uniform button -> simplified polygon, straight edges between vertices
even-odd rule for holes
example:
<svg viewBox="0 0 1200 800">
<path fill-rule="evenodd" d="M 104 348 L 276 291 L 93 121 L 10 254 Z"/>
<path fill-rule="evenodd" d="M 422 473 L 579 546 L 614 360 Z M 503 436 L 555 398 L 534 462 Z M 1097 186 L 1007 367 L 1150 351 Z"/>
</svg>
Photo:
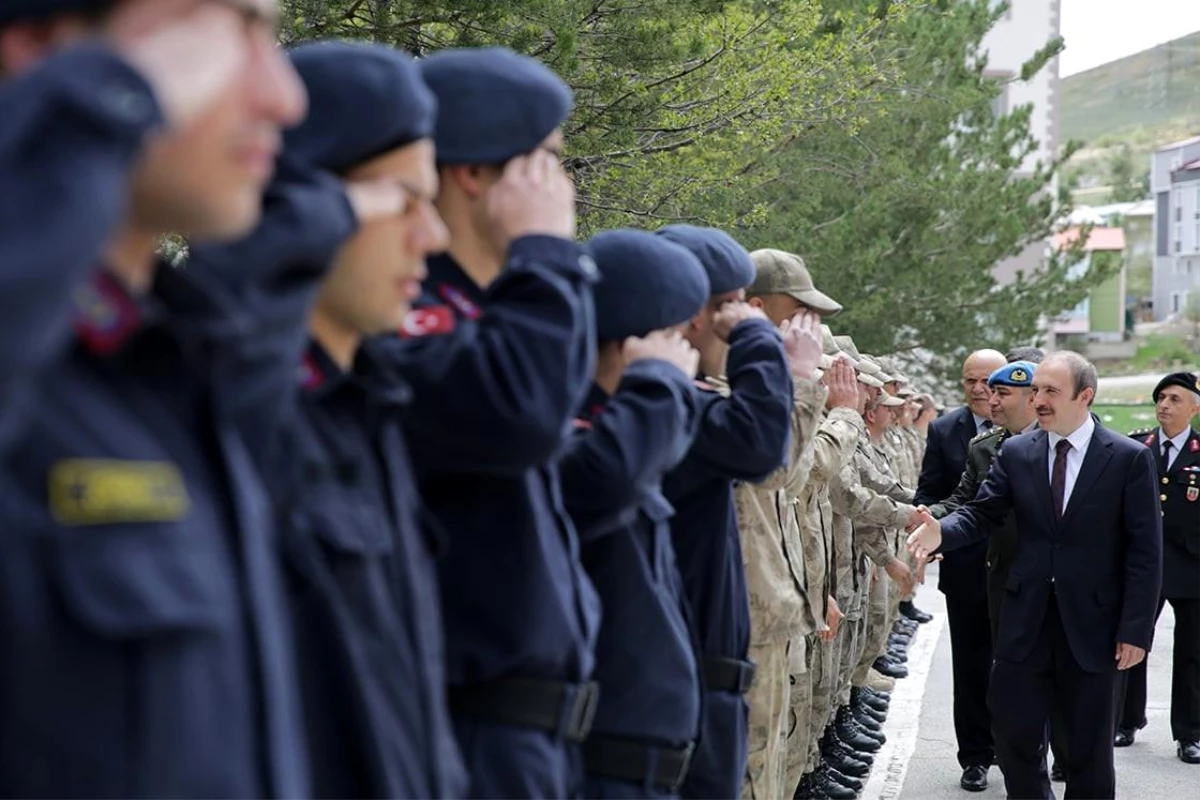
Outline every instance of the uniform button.
<svg viewBox="0 0 1200 800">
<path fill-rule="evenodd" d="M 578 265 L 585 274 L 589 276 L 594 276 L 597 272 L 597 267 L 596 263 L 592 257 L 588 255 L 582 255 L 578 261 Z"/>
<path fill-rule="evenodd" d="M 1160 497 L 1160 501 L 1166 501 L 1169 497 L 1165 494 L 1161 494 Z"/>
<path fill-rule="evenodd" d="M 150 113 L 150 107 L 146 98 L 141 94 L 127 86 L 119 84 L 114 84 L 105 88 L 102 92 L 100 100 L 106 109 L 115 115 L 128 122 L 138 123 L 147 119 Z"/>
<path fill-rule="evenodd" d="M 1166 485 L 1169 484 L 1169 478 L 1164 476 L 1161 479 L 1162 484 Z"/>
</svg>

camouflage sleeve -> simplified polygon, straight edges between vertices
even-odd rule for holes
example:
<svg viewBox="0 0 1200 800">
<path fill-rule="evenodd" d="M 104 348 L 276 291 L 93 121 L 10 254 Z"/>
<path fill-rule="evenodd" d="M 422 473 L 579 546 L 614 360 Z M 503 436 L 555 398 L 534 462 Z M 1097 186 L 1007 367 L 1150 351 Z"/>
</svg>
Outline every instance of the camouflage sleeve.
<svg viewBox="0 0 1200 800">
<path fill-rule="evenodd" d="M 850 519 L 855 525 L 876 526 L 883 528 L 901 528 L 907 526 L 913 506 L 899 503 L 862 485 L 855 459 L 851 459 L 836 475 L 830 485 L 830 501 L 834 512 Z"/>
<path fill-rule="evenodd" d="M 865 431 L 865 425 L 860 415 L 852 409 L 836 408 L 831 411 L 817 431 L 813 446 L 813 459 L 811 474 L 813 480 L 822 483 L 829 483 L 845 464 L 850 462 L 859 440 Z"/>
<path fill-rule="evenodd" d="M 890 498 L 899 503 L 911 504 L 914 498 L 914 491 L 904 486 L 893 477 L 880 470 L 860 449 L 855 452 L 854 460 L 860 471 L 862 484 L 877 493 Z"/>
<path fill-rule="evenodd" d="M 894 556 L 883 528 L 866 525 L 855 525 L 853 529 L 853 541 L 856 549 L 866 554 L 877 565 L 885 567 L 890 563 Z"/>
<path fill-rule="evenodd" d="M 812 453 L 815 435 L 827 394 L 826 388 L 817 381 L 796 378 L 794 382 L 792 411 L 791 415 L 792 435 L 787 461 L 755 486 L 768 490 L 787 489 L 795 494 L 807 479 L 812 463 Z"/>
</svg>

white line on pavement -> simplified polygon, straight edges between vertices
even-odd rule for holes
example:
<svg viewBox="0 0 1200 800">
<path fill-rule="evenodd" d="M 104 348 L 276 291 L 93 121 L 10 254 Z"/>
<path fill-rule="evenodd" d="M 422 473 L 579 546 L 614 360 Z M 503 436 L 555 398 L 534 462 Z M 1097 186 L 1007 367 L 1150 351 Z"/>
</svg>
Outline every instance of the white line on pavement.
<svg viewBox="0 0 1200 800">
<path fill-rule="evenodd" d="M 919 732 L 921 710 L 931 664 L 945 624 L 946 613 L 937 613 L 930 622 L 920 626 L 908 649 L 908 677 L 896 681 L 884 727 L 887 741 L 876 754 L 870 775 L 862 791 L 862 800 L 894 800 L 899 797 L 903 788 L 910 760 L 916 748 Z"/>
</svg>

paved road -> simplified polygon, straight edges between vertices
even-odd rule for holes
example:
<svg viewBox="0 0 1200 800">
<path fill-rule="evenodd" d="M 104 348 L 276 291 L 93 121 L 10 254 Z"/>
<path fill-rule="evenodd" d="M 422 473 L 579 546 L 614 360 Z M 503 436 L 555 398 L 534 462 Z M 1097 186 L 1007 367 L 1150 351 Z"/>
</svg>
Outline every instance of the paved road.
<svg viewBox="0 0 1200 800">
<path fill-rule="evenodd" d="M 870 800 L 881 798 L 907 800 L 969 799 L 1004 798 L 1003 780 L 998 768 L 991 769 L 989 789 L 975 795 L 961 789 L 952 719 L 950 650 L 942 596 L 936 589 L 936 571 L 932 568 L 917 597 L 918 606 L 936 615 L 934 621 L 922 626 L 909 651 L 910 676 L 898 682 L 885 728 L 887 739 L 861 797 Z M 1186 765 L 1177 760 L 1169 726 L 1169 692 L 1171 649 L 1174 622 L 1169 604 L 1159 621 L 1154 650 L 1150 656 L 1147 717 L 1149 722 L 1132 747 L 1116 750 L 1117 797 L 1141 800 L 1200 797 L 1200 765 Z M 1062 797 L 1064 784 L 1053 784 L 1056 795 Z"/>
<path fill-rule="evenodd" d="M 1162 378 L 1164 373 L 1148 373 L 1146 374 L 1105 377 L 1099 378 L 1099 391 L 1103 392 L 1107 389 L 1133 388 L 1148 385 L 1151 389 Z"/>
</svg>

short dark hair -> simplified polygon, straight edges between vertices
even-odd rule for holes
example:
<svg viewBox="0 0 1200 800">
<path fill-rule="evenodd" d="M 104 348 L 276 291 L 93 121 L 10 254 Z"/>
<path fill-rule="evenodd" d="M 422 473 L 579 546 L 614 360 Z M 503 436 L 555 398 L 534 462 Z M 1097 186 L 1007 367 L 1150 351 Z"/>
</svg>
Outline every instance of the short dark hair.
<svg viewBox="0 0 1200 800">
<path fill-rule="evenodd" d="M 1008 363 L 1012 363 L 1016 361 L 1027 361 L 1034 364 L 1040 364 L 1045 357 L 1044 351 L 1039 348 L 1026 346 L 1019 346 L 1010 350 L 1005 356 Z"/>
<path fill-rule="evenodd" d="M 1051 353 L 1047 358 L 1062 361 L 1067 365 L 1073 379 L 1074 389 L 1073 399 L 1078 398 L 1082 391 L 1089 388 L 1093 390 L 1093 396 L 1087 405 L 1091 406 L 1098 388 L 1098 376 L 1095 366 L 1083 356 L 1077 352 L 1064 350 Z"/>
</svg>

